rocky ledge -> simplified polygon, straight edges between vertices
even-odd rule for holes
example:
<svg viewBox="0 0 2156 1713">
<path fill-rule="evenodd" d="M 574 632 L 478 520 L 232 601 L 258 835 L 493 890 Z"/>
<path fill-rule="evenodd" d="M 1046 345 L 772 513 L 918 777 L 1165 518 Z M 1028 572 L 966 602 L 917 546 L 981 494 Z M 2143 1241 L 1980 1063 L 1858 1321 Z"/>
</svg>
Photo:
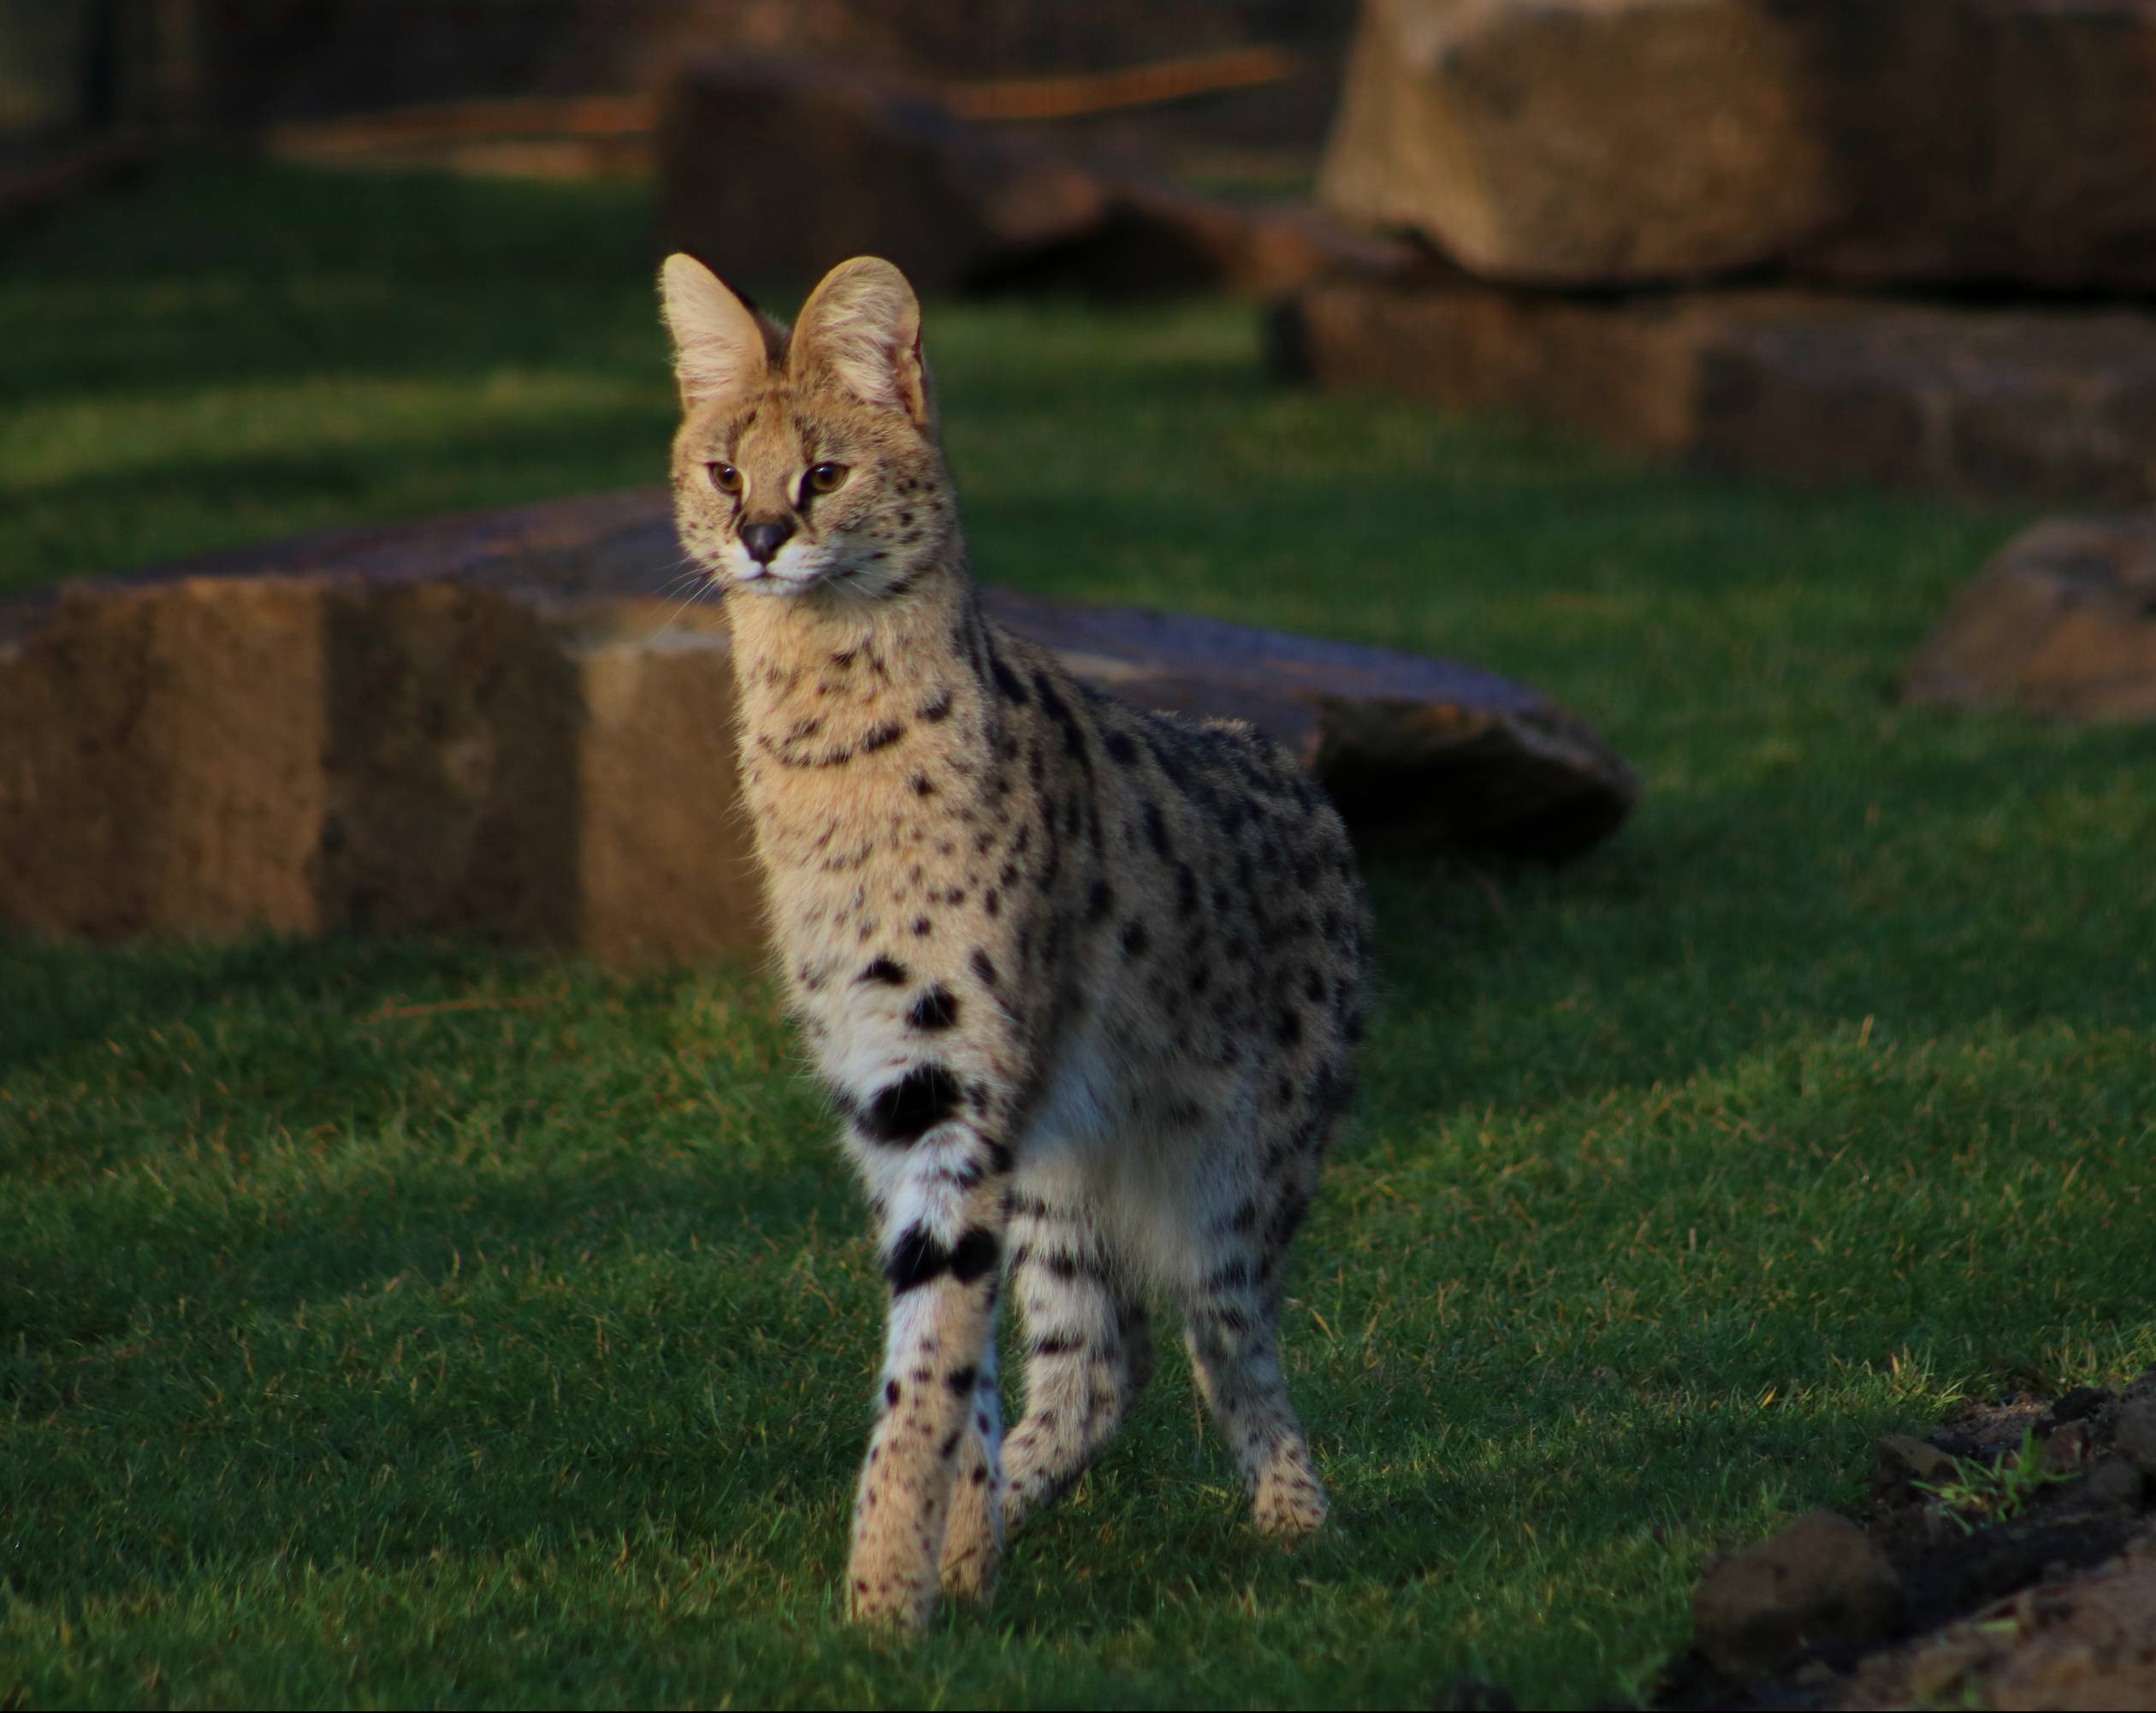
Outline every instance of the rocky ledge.
<svg viewBox="0 0 2156 1713">
<path fill-rule="evenodd" d="M 732 668 L 722 608 L 655 599 L 679 559 L 664 493 L 644 491 L 315 536 L 0 605 L 0 928 L 104 938 L 151 934 L 461 932 L 575 947 L 610 963 L 690 960 L 754 951 L 762 927 L 731 738 Z M 1461 665 L 1179 615 L 1078 607 L 992 590 L 996 617 L 1055 649 L 1078 677 L 1144 705 L 1252 720 L 1286 742 L 1334 794 L 1360 838 L 1413 849 L 1454 845 L 1543 858 L 1573 855 L 1614 831 L 1638 795 L 1636 777 L 1582 720 L 1531 690 Z"/>
</svg>

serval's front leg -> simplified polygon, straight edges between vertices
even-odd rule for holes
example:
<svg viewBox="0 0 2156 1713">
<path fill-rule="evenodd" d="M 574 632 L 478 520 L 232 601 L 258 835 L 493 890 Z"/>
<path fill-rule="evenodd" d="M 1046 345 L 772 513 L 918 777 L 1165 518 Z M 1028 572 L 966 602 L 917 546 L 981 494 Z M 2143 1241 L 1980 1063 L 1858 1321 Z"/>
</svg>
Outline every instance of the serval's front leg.
<svg viewBox="0 0 2156 1713">
<path fill-rule="evenodd" d="M 968 1123 L 937 1123 L 903 1152 L 879 1161 L 877 1199 L 883 1209 L 881 1253 L 891 1295 L 878 1417 L 864 1466 L 855 1512 L 849 1578 L 850 1605 L 856 1618 L 915 1633 L 925 1627 L 933 1610 L 962 1448 L 966 1478 L 981 1491 L 961 1507 L 961 1526 L 974 1534 L 968 1568 L 955 1580 L 984 1590 L 992 1579 L 1001 1522 L 984 1508 L 1000 1495 L 997 1432 L 980 1401 L 992 1395 L 992 1338 L 1006 1213 L 1004 1202 L 1008 1155 Z"/>
</svg>

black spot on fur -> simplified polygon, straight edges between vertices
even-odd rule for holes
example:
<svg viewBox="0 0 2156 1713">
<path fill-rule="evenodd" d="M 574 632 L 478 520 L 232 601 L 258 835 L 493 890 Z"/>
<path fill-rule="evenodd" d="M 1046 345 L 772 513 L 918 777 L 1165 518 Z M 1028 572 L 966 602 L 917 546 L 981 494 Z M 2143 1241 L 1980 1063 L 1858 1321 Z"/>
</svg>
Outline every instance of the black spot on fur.
<svg viewBox="0 0 2156 1713">
<path fill-rule="evenodd" d="M 925 916 L 915 918 L 912 926 L 912 932 L 915 937 L 927 937 L 933 932 L 933 924 L 930 919 Z"/>
<path fill-rule="evenodd" d="M 902 1395 L 902 1389 L 898 1381 L 892 1379 L 886 1383 L 884 1395 L 887 1405 L 895 1408 L 900 1401 Z"/>
<path fill-rule="evenodd" d="M 1136 745 L 1128 734 L 1121 732 L 1113 732 L 1107 734 L 1104 741 L 1104 748 L 1110 757 L 1120 766 L 1134 766 L 1139 758 Z"/>
<path fill-rule="evenodd" d="M 908 980 L 908 973 L 904 967 L 887 957 L 879 957 L 864 967 L 856 979 L 857 983 L 904 986 Z"/>
<path fill-rule="evenodd" d="M 952 710 L 953 702 L 951 692 L 946 689 L 939 691 L 934 697 L 916 709 L 916 717 L 927 723 L 938 723 L 949 717 Z"/>
<path fill-rule="evenodd" d="M 921 1031 L 934 1031 L 950 1028 L 957 1022 L 959 1009 L 957 1001 L 948 988 L 938 983 L 922 993 L 908 1013 L 906 1020 L 909 1027 Z"/>
<path fill-rule="evenodd" d="M 1148 843 L 1157 855 L 1166 860 L 1172 855 L 1172 850 L 1161 812 L 1157 803 L 1148 798 L 1142 803 L 1141 815 Z"/>
<path fill-rule="evenodd" d="M 1013 705 L 1025 706 L 1029 699 L 1025 686 L 1016 675 L 999 656 L 992 652 L 990 657 L 992 676 L 998 692 Z"/>
<path fill-rule="evenodd" d="M 956 1109 L 961 1092 L 957 1082 L 943 1065 L 932 1063 L 915 1067 L 901 1078 L 880 1089 L 863 1104 L 855 1123 L 871 1140 L 890 1146 L 907 1146 L 917 1141 L 925 1131 L 948 1118 Z"/>
<path fill-rule="evenodd" d="M 953 1394 L 962 1396 L 971 1390 L 978 1377 L 978 1370 L 975 1366 L 967 1366 L 953 1371 L 946 1376 L 946 1384 Z"/>
<path fill-rule="evenodd" d="M 1134 958 L 1144 955 L 1150 944 L 1149 935 L 1144 923 L 1134 918 L 1126 922 L 1122 928 L 1120 942 L 1124 957 Z"/>
<path fill-rule="evenodd" d="M 925 774 L 916 774 L 910 779 L 911 788 L 917 796 L 925 797 L 933 794 L 935 788 L 933 783 Z"/>
<path fill-rule="evenodd" d="M 1090 891 L 1085 913 L 1085 920 L 1088 924 L 1096 923 L 1104 918 L 1112 908 L 1114 900 L 1113 889 L 1105 879 L 1095 879 Z"/>
<path fill-rule="evenodd" d="M 903 734 L 904 727 L 897 722 L 887 721 L 876 726 L 862 738 L 860 747 L 862 753 L 873 753 L 890 746 L 898 741 Z"/>
<path fill-rule="evenodd" d="M 903 1233 L 886 1264 L 885 1273 L 893 1295 L 903 1295 L 944 1276 L 952 1269 L 953 1252 L 918 1224 Z"/>
<path fill-rule="evenodd" d="M 993 988 L 997 982 L 997 970 L 992 959 L 985 951 L 977 948 L 971 953 L 970 966 L 986 986 Z"/>
</svg>

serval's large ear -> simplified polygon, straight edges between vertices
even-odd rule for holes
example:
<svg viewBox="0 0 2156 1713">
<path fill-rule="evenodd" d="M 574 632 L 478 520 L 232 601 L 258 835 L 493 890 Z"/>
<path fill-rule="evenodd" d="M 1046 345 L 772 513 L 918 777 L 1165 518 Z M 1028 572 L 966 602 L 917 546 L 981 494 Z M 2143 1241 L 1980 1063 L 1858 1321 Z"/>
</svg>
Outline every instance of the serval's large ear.
<svg viewBox="0 0 2156 1713">
<path fill-rule="evenodd" d="M 914 293 L 897 267 L 880 258 L 861 257 L 842 263 L 826 276 L 805 304 L 795 324 L 788 369 L 796 386 L 832 387 L 866 405 L 902 412 L 922 429 L 929 424 L 928 389 L 920 349 L 920 309 Z"/>
<path fill-rule="evenodd" d="M 662 314 L 673 341 L 676 375 L 684 407 L 713 398 L 764 375 L 769 360 L 766 332 L 751 310 L 706 266 L 684 253 L 668 256 L 660 272 Z"/>
</svg>

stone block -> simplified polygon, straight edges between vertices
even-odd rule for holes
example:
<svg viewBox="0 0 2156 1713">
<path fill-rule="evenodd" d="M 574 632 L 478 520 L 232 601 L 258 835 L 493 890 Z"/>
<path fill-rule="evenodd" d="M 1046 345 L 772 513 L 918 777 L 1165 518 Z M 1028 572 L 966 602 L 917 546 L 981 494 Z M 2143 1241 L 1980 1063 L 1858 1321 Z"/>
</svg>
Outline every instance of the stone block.
<svg viewBox="0 0 2156 1713">
<path fill-rule="evenodd" d="M 1798 278 L 1877 285 L 1969 283 L 2091 293 L 2147 293 L 2156 272 L 2156 10 L 2135 0 L 1821 0 L 1785 5 L 1721 0 L 1365 0 L 1321 181 L 1326 204 L 1353 219 L 1419 231 L 1471 270 L 1492 279 L 1561 286 L 1613 286 L 1776 271 Z"/>
<path fill-rule="evenodd" d="M 0 928 L 58 934 L 428 932 L 564 945 L 618 965 L 752 955 L 761 943 L 761 885 L 737 785 L 731 656 L 722 608 L 654 598 L 678 554 L 665 492 L 641 491 L 275 542 L 148 575 L 0 605 Z M 1288 744 L 1334 795 L 1358 834 L 1414 848 L 1454 843 L 1528 856 L 1562 857 L 1606 837 L 1631 809 L 1638 782 L 1583 721 L 1527 688 L 1455 664 L 1178 615 L 1078 607 L 992 590 L 984 597 L 998 619 L 1056 649 L 1079 678 L 1142 704 L 1254 720 Z"/>
<path fill-rule="evenodd" d="M 1275 323 L 1276 364 L 1286 373 L 1324 386 L 1387 390 L 1454 411 L 1499 413 L 1704 467 L 1819 481 L 1860 481 L 1940 490 L 1979 499 L 2016 498 L 2116 504 L 2156 496 L 2156 313 L 1933 305 L 1792 291 L 1742 290 L 1592 299 L 1481 287 L 1338 280 L 1310 287 L 1282 305 Z"/>
</svg>

